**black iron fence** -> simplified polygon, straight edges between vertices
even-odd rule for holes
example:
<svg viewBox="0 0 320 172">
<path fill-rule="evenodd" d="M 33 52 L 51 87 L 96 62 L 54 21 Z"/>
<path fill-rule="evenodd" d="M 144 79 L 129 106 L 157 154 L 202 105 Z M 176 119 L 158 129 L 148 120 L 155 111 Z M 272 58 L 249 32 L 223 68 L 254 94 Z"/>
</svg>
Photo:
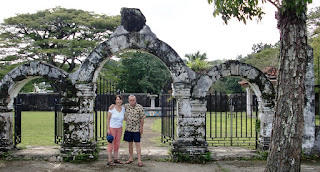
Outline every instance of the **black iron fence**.
<svg viewBox="0 0 320 172">
<path fill-rule="evenodd" d="M 56 93 L 19 93 L 17 97 L 18 97 L 18 99 L 22 100 L 22 104 L 21 109 L 23 111 L 54 111 L 55 105 L 55 100 L 60 98 L 60 94 Z"/>
<path fill-rule="evenodd" d="M 14 110 L 15 108 L 14 115 L 14 146 L 15 146 L 20 143 L 21 143 L 21 112 L 22 106 L 21 99 L 15 98 L 14 99 Z"/>
<path fill-rule="evenodd" d="M 54 105 L 55 113 L 55 137 L 54 142 L 57 144 L 61 144 L 63 140 L 63 130 L 64 132 L 63 125 L 64 123 L 63 118 L 63 114 L 61 110 L 62 110 L 62 106 L 60 102 L 60 98 L 56 98 L 58 99 L 55 99 L 55 107 Z"/>
<path fill-rule="evenodd" d="M 171 145 L 174 139 L 175 139 L 176 132 L 176 128 L 175 109 L 175 99 L 169 94 L 162 94 L 161 97 L 161 139 L 162 143 L 168 143 Z"/>
<path fill-rule="evenodd" d="M 206 96 L 207 102 L 206 125 L 206 140 L 210 146 L 247 146 L 256 148 L 257 144 L 257 135 L 259 128 L 259 123 L 257 119 L 258 113 L 258 104 L 256 98 L 253 98 L 252 104 L 247 105 L 246 101 L 246 97 L 244 93 L 234 94 L 225 99 L 226 94 L 216 92 Z"/>
<path fill-rule="evenodd" d="M 114 98 L 117 93 L 116 89 L 116 85 L 105 79 L 99 76 L 98 81 L 96 93 L 97 95 L 95 101 L 95 105 L 94 109 L 95 113 L 94 118 L 94 125 L 95 123 L 94 133 L 95 141 L 99 142 L 98 143 L 103 145 L 107 144 L 106 138 L 107 132 L 107 121 L 108 109 L 110 105 L 115 103 L 115 102 Z"/>
</svg>

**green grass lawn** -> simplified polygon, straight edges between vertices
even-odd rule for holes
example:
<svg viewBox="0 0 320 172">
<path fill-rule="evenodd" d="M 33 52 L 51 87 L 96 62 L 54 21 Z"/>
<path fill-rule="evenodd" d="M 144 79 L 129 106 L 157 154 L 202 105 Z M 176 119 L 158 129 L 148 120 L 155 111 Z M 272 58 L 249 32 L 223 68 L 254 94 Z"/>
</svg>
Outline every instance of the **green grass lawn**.
<svg viewBox="0 0 320 172">
<path fill-rule="evenodd" d="M 51 146 L 58 145 L 54 143 L 54 134 L 55 130 L 54 117 L 54 112 L 49 112 L 27 111 L 23 111 L 21 115 L 21 143 L 17 145 L 20 146 Z M 98 137 L 102 137 L 106 135 L 107 131 L 107 128 L 102 126 L 107 126 L 106 125 L 106 113 L 100 115 L 98 112 L 98 122 L 102 127 L 101 128 L 98 124 Z M 124 130 L 125 128 L 125 124 L 124 122 L 123 129 Z M 104 142 L 106 142 L 104 137 L 99 140 L 104 139 Z"/>
<path fill-rule="evenodd" d="M 255 145 L 256 135 L 256 118 L 251 116 L 247 116 L 246 112 L 240 112 L 231 114 L 230 112 L 211 112 L 211 116 L 207 111 L 206 131 L 206 135 L 208 143 L 214 146 L 229 146 L 236 145 L 238 146 Z"/>
<path fill-rule="evenodd" d="M 54 142 L 54 112 L 35 112 L 37 111 L 28 112 L 24 111 L 21 115 L 21 142 L 18 146 L 36 145 L 37 146 L 51 146 L 56 145 Z"/>
<path fill-rule="evenodd" d="M 247 145 L 255 145 L 255 141 L 256 133 L 255 131 L 256 127 L 256 117 L 247 117 L 245 112 L 239 113 L 233 113 L 232 119 L 230 113 L 220 112 L 214 113 L 216 112 L 211 112 L 211 118 L 210 116 L 210 112 L 207 112 L 206 125 L 206 134 L 207 140 L 210 146 L 230 146 L 232 141 L 232 145 L 244 146 Z M 161 117 L 154 122 L 152 129 L 153 131 L 161 133 Z M 232 120 L 232 133 L 231 130 L 231 118 Z M 156 140 L 161 143 L 161 138 Z M 209 127 L 211 122 L 211 128 Z M 175 129 L 177 128 L 175 125 Z M 175 120 L 176 123 L 176 117 Z"/>
<path fill-rule="evenodd" d="M 56 145 L 54 142 L 54 112 L 38 112 L 32 111 L 28 112 L 24 111 L 22 114 L 22 122 L 21 126 L 22 138 L 22 142 L 18 146 L 28 146 L 32 145 L 39 146 L 51 146 Z M 207 116 L 207 134 L 206 132 L 208 143 L 218 141 L 220 145 L 229 145 L 231 136 L 230 127 L 230 114 L 229 117 L 224 114 L 217 113 L 217 116 L 215 113 L 211 113 L 211 120 L 210 118 L 210 114 L 208 111 Z M 249 118 L 245 119 L 246 114 L 244 112 L 241 118 L 241 114 L 237 114 L 237 118 L 233 117 L 233 129 L 232 136 L 235 142 L 237 137 L 247 137 L 248 135 L 255 134 L 251 132 L 254 131 L 255 125 L 255 118 Z M 155 132 L 161 133 L 161 117 L 154 122 L 151 129 Z M 98 123 L 106 123 L 106 120 L 102 120 L 105 118 L 105 114 L 100 117 L 98 114 Z M 100 133 L 100 130 L 102 134 L 106 133 L 106 128 L 102 128 L 98 127 L 98 133 Z M 154 138 L 155 141 L 159 143 L 158 145 L 162 147 L 161 138 Z M 319 125 L 320 123 L 319 114 L 316 117 L 316 124 Z M 210 119 L 212 124 L 211 129 L 211 137 L 214 139 L 210 139 Z M 247 128 L 244 126 L 247 122 Z M 244 138 L 239 141 L 245 140 Z M 125 129 L 125 122 L 124 127 Z M 237 130 L 234 129 L 237 128 Z M 104 132 L 101 131 L 104 130 Z"/>
</svg>

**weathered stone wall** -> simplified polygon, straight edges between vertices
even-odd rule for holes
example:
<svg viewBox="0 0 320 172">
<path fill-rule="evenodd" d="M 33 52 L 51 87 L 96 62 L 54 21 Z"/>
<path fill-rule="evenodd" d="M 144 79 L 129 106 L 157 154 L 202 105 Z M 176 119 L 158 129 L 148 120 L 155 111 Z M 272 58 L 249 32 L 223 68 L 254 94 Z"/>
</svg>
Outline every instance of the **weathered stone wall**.
<svg viewBox="0 0 320 172">
<path fill-rule="evenodd" d="M 77 98 L 62 98 L 61 100 L 64 123 L 64 135 L 63 140 L 62 147 L 61 151 L 69 156 L 76 156 L 80 154 L 86 154 L 93 158 L 92 154 L 96 151 L 96 143 L 94 140 L 94 111 L 93 111 L 96 86 L 92 83 L 88 84 L 76 84 L 77 94 L 76 92 Z"/>
<path fill-rule="evenodd" d="M 308 52 L 307 61 L 307 66 L 305 80 L 305 92 L 306 100 L 304 109 L 303 113 L 304 117 L 304 128 L 303 133 L 304 131 L 302 142 L 302 148 L 305 154 L 309 155 L 312 154 L 312 150 L 314 146 L 315 142 L 315 92 L 314 88 L 315 80 L 314 70 L 313 57 L 313 51 L 311 47 L 308 47 L 308 49 L 307 54 Z"/>
<path fill-rule="evenodd" d="M 12 121 L 13 117 L 12 116 L 13 112 L 0 112 L 0 151 L 7 151 L 13 148 L 13 124 L 12 126 L 13 119 Z"/>
</svg>

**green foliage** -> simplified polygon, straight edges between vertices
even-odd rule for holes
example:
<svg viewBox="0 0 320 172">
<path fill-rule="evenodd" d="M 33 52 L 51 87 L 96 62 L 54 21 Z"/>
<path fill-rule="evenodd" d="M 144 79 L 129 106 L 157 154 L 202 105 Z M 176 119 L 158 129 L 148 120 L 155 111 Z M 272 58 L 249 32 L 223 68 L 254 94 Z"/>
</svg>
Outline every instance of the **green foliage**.
<svg viewBox="0 0 320 172">
<path fill-rule="evenodd" d="M 119 75 L 123 69 L 120 61 L 116 61 L 116 60 L 111 59 L 109 60 L 108 60 L 101 70 L 99 74 L 102 78 L 105 78 L 112 83 L 117 83 L 121 80 L 120 79 Z"/>
<path fill-rule="evenodd" d="M 236 18 L 240 21 L 244 22 L 246 25 L 246 20 L 251 20 L 254 18 L 252 17 L 257 17 L 258 21 L 262 19 L 262 15 L 265 14 L 262 10 L 262 7 L 258 6 L 260 2 L 262 4 L 266 2 L 266 0 L 249 0 L 245 1 L 241 0 L 208 0 L 209 5 L 210 4 L 214 3 L 214 10 L 213 14 L 215 17 L 220 14 L 223 20 L 227 25 L 228 20 L 232 18 Z M 284 13 L 288 11 L 293 14 L 300 18 L 300 17 L 303 18 L 305 13 L 307 9 L 307 3 L 312 3 L 312 0 L 279 0 L 271 1 L 273 0 L 268 0 L 268 2 L 272 3 L 274 6 L 278 8 L 280 13 Z"/>
<path fill-rule="evenodd" d="M 239 21 L 243 21 L 245 24 L 248 19 L 252 20 L 252 17 L 256 17 L 260 20 L 262 19 L 262 15 L 265 14 L 262 10 L 262 8 L 258 6 L 259 2 L 258 0 L 250 0 L 246 1 L 240 0 L 208 0 L 208 4 L 214 3 L 214 10 L 213 14 L 215 17 L 220 14 L 224 22 L 227 24 L 228 20 L 229 20 L 233 17 L 237 18 Z M 266 1 L 261 1 L 264 2 Z"/>
<path fill-rule="evenodd" d="M 255 126 L 256 131 L 260 131 L 261 126 L 261 122 L 259 118 L 258 117 L 256 124 L 255 123 L 256 128 Z"/>
<path fill-rule="evenodd" d="M 179 152 L 179 153 L 174 154 L 175 158 L 174 160 L 173 158 L 173 161 L 177 162 L 181 162 L 198 163 L 204 163 L 212 161 L 211 154 L 210 152 L 205 153 L 203 154 L 191 156 L 188 154 L 184 154 Z"/>
<path fill-rule="evenodd" d="M 315 71 L 315 83 L 318 84 L 320 83 L 319 78 L 319 71 L 318 62 L 320 58 L 320 18 L 320 7 L 317 7 L 315 10 L 311 11 L 309 15 L 308 16 L 308 26 L 314 29 L 311 34 L 311 38 L 309 39 L 309 43 L 310 45 L 313 49 L 314 69 Z M 315 90 L 318 91 L 320 90 Z"/>
<path fill-rule="evenodd" d="M 270 152 L 266 151 L 258 150 L 257 152 L 258 154 L 259 155 L 254 158 L 256 160 L 267 160 L 269 153 Z"/>
<path fill-rule="evenodd" d="M 120 90 L 124 90 L 129 93 L 144 93 L 159 94 L 163 88 L 165 84 L 170 77 L 170 72 L 162 62 L 155 57 L 149 54 L 138 52 L 129 52 L 121 55 L 122 70 L 119 73 L 119 86 Z"/>
<path fill-rule="evenodd" d="M 200 73 L 204 72 L 208 69 L 209 69 L 211 65 L 210 64 L 207 60 L 206 62 L 207 56 L 206 58 L 206 53 L 201 54 L 198 50 L 196 53 L 192 54 L 186 54 L 185 57 L 187 57 L 188 60 L 184 62 L 186 62 L 188 67 L 192 69 L 194 71 Z"/>
<path fill-rule="evenodd" d="M 200 51 L 195 52 L 197 53 L 191 54 L 193 53 L 189 54 L 186 54 L 185 57 L 187 57 L 188 61 L 195 61 L 197 59 L 203 60 L 207 60 L 207 56 L 206 53 L 201 54 Z"/>
<path fill-rule="evenodd" d="M 9 157 L 11 156 L 11 151 L 7 151 L 9 152 L 0 152 L 0 160 L 5 160 Z"/>
<path fill-rule="evenodd" d="M 16 67 L 24 63 L 9 64 L 11 63 L 7 62 L 3 62 L 5 63 L 0 63 L 0 79 L 2 79 L 5 75 Z"/>
<path fill-rule="evenodd" d="M 90 162 L 98 160 L 98 158 L 100 150 L 98 147 L 92 154 L 84 153 L 83 152 L 73 153 L 73 151 L 72 151 L 65 155 L 63 155 L 63 161 L 68 162 L 77 163 Z"/>
<path fill-rule="evenodd" d="M 213 60 L 215 61 L 210 61 L 208 62 L 210 66 L 216 66 L 225 62 L 225 60 Z"/>
<path fill-rule="evenodd" d="M 250 64 L 261 70 L 262 70 L 267 67 L 274 67 L 278 68 L 279 58 L 280 49 L 278 48 L 266 48 L 268 49 L 264 49 L 257 53 L 255 53 L 248 55 L 245 59 L 241 60 L 246 63 Z"/>
<path fill-rule="evenodd" d="M 189 61 L 187 62 L 187 66 L 193 70 L 194 71 L 199 73 L 206 72 L 206 70 L 210 68 L 210 66 L 208 62 L 204 60 L 202 60 L 199 58 L 198 58 L 193 61 Z"/>
<path fill-rule="evenodd" d="M 209 91 L 211 93 L 215 91 L 220 92 L 224 92 L 228 94 L 236 93 L 240 93 L 243 92 L 243 89 L 240 84 L 237 83 L 242 80 L 241 78 L 233 77 L 224 77 L 226 78 L 221 78 L 212 85 Z"/>
<path fill-rule="evenodd" d="M 4 48 L 17 48 L 16 54 L 13 56 L 22 60 L 39 59 L 46 61 L 51 64 L 56 65 L 57 60 L 59 57 L 62 61 L 61 67 L 67 64 L 68 68 L 67 71 L 70 72 L 74 69 L 77 62 L 81 62 L 81 57 L 87 56 L 98 43 L 107 39 L 112 31 L 120 24 L 120 16 L 110 16 L 94 14 L 93 12 L 73 9 L 68 9 L 57 7 L 52 9 L 48 9 L 31 14 L 20 14 L 16 16 L 5 19 L 0 32 L 0 45 Z"/>
<path fill-rule="evenodd" d="M 308 17 L 307 21 L 307 25 L 311 28 L 309 29 L 312 30 L 311 36 L 318 36 L 320 32 L 320 7 L 316 7 L 316 8 L 311 10 L 307 17 Z"/>
</svg>

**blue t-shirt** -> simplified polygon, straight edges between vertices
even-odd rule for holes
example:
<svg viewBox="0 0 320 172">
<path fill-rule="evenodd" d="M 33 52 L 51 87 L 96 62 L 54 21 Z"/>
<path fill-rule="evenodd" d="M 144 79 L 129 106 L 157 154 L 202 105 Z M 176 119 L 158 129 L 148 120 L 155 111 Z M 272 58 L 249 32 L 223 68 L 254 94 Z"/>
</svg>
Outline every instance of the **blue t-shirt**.
<svg viewBox="0 0 320 172">
<path fill-rule="evenodd" d="M 123 125 L 124 116 L 125 112 L 125 108 L 123 106 L 121 112 L 118 112 L 115 107 L 111 110 L 108 111 L 112 114 L 110 120 L 110 127 L 113 128 L 121 128 Z"/>
</svg>

